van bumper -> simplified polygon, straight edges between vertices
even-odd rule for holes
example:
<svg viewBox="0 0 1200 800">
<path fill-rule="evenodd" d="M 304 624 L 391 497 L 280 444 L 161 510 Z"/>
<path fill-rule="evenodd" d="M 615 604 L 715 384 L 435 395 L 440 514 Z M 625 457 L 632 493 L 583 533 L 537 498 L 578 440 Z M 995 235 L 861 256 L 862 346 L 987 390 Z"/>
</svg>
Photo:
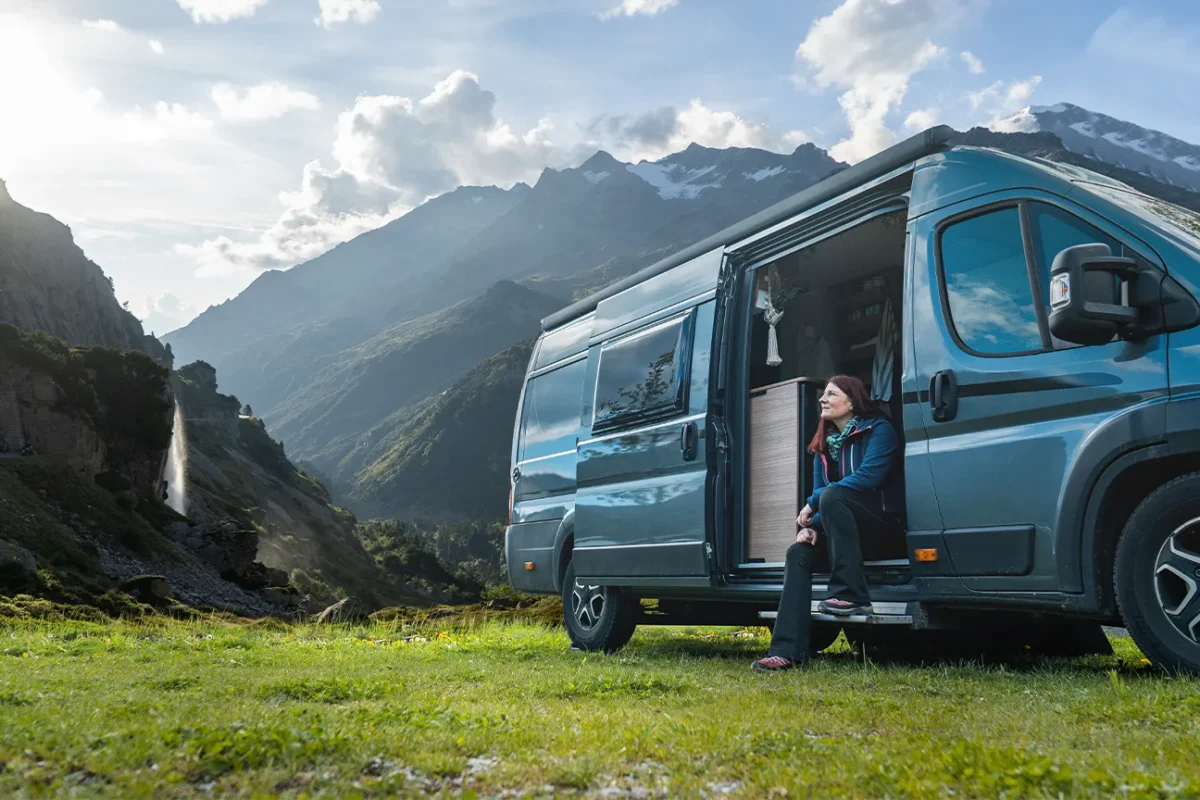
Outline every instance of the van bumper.
<svg viewBox="0 0 1200 800">
<path fill-rule="evenodd" d="M 561 520 L 549 520 L 509 525 L 506 531 L 505 552 L 510 582 L 514 588 L 526 592 L 556 594 L 554 583 L 554 546 Z"/>
</svg>

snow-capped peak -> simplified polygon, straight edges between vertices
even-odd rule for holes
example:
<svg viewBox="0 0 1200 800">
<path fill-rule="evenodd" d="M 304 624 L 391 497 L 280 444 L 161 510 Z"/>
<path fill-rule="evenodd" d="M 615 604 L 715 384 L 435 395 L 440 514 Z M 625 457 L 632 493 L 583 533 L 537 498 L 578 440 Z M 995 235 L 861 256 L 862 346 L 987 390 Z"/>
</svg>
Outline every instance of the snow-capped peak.
<svg viewBox="0 0 1200 800">
<path fill-rule="evenodd" d="M 1049 106 L 1030 106 L 995 122 L 990 126 L 992 130 L 1005 133 L 1030 133 L 1044 131 L 1056 134 L 1068 150 L 1121 167 L 1143 173 L 1163 182 L 1200 192 L 1200 147 L 1158 131 L 1149 129 L 1068 103 L 1059 103 Z"/>
<path fill-rule="evenodd" d="M 642 161 L 637 164 L 625 165 L 628 171 L 658 189 L 659 195 L 665 199 L 694 199 L 705 189 L 721 187 L 724 176 L 715 174 L 715 165 L 689 169 L 674 163 L 664 163 L 666 159 L 655 162 Z"/>
</svg>

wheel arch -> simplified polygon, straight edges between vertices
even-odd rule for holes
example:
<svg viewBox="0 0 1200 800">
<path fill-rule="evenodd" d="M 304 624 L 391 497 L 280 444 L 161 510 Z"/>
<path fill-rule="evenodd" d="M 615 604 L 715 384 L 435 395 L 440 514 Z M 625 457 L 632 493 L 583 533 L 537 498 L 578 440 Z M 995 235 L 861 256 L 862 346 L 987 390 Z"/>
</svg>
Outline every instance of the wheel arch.
<svg viewBox="0 0 1200 800">
<path fill-rule="evenodd" d="M 1124 469 L 1123 465 L 1129 458 L 1142 459 L 1145 451 L 1165 446 L 1166 410 L 1169 404 L 1162 397 L 1133 406 L 1105 420 L 1090 432 L 1075 454 L 1069 473 L 1065 476 L 1054 529 L 1058 591 L 1085 594 L 1094 599 L 1095 586 L 1089 547 L 1096 527 L 1093 504 L 1105 495 L 1105 487 Z"/>
<path fill-rule="evenodd" d="M 1115 617 L 1119 616 L 1114 587 L 1114 562 L 1118 540 L 1135 510 L 1154 491 L 1174 479 L 1191 472 L 1200 471 L 1200 432 L 1177 431 L 1170 435 L 1167 443 L 1145 447 L 1119 457 L 1103 471 L 1092 487 L 1083 521 L 1082 530 L 1087 533 L 1082 542 L 1082 563 L 1088 568 L 1084 570 L 1084 591 L 1093 596 L 1097 610 Z M 1200 408 L 1193 406 L 1193 413 L 1200 413 Z"/>
<path fill-rule="evenodd" d="M 575 510 L 573 506 L 566 514 L 560 523 L 554 542 L 552 566 L 555 591 L 561 593 L 563 586 L 563 582 L 573 549 L 574 539 L 574 524 Z"/>
</svg>

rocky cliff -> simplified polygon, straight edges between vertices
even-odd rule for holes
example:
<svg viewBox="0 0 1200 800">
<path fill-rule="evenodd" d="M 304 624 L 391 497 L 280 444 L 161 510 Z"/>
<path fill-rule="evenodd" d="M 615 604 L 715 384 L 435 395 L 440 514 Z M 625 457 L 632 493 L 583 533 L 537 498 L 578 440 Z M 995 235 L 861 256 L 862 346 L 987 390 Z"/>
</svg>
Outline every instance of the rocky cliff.
<svg viewBox="0 0 1200 800">
<path fill-rule="evenodd" d="M 0 594 L 25 593 L 117 611 L 130 610 L 125 588 L 149 602 L 170 603 L 172 598 L 190 605 L 258 615 L 283 611 L 297 604 L 288 596 L 269 597 L 249 591 L 287 584 L 287 577 L 255 563 L 257 541 L 252 537 L 231 538 L 228 525 L 193 525 L 164 506 L 163 466 L 172 436 L 173 403 L 168 369 L 141 351 L 70 347 L 60 339 L 0 323 L 0 506 Z"/>
<path fill-rule="evenodd" d="M 118 302 L 111 283 L 100 267 L 89 259 L 75 243 L 68 227 L 49 215 L 31 210 L 11 199 L 4 182 L 0 179 L 0 321 L 23 329 L 48 333 L 73 346 L 96 346 L 144 351 L 163 363 L 170 361 L 167 351 L 154 337 L 146 336 L 139 321 Z"/>
<path fill-rule="evenodd" d="M 332 505 L 330 495 L 321 482 L 295 466 L 286 455 L 283 444 L 271 438 L 262 420 L 242 413 L 238 398 L 218 393 L 216 370 L 203 361 L 180 367 L 174 380 L 187 446 L 185 512 L 192 522 L 209 526 L 231 523 L 256 537 L 258 556 L 268 567 L 298 574 L 296 583 L 306 585 L 311 580 L 336 592 L 353 594 L 372 607 L 399 603 L 418 604 L 455 598 L 458 588 L 451 582 L 442 586 L 418 585 L 385 574 L 376 559 L 366 551 L 357 533 L 357 520 L 350 512 Z"/>
<path fill-rule="evenodd" d="M 25 452 L 57 458 L 70 469 L 131 494 L 133 502 L 160 500 L 164 496 L 163 468 L 172 430 L 173 401 L 167 379 L 169 370 L 141 352 L 110 350 L 106 348 L 70 348 L 60 339 L 41 333 L 24 332 L 11 325 L 0 323 L 0 455 L 13 455 Z"/>
<path fill-rule="evenodd" d="M 288 614 L 304 609 L 300 592 L 289 586 L 289 570 L 309 568 L 301 583 L 322 601 L 352 590 L 372 605 L 390 602 L 424 603 L 456 596 L 456 582 L 415 587 L 403 580 L 389 579 L 359 541 L 353 516 L 331 506 L 323 486 L 295 468 L 258 420 L 240 415 L 237 399 L 218 394 L 215 370 L 200 362 L 171 375 L 172 353 L 142 331 L 140 323 L 120 306 L 104 273 L 77 248 L 66 225 L 14 202 L 0 182 L 0 617 L 8 612 L 3 596 L 24 593 L 121 612 L 131 608 L 126 589 L 144 600 L 228 610 L 247 615 Z M 191 500 L 187 518 L 163 504 L 168 495 L 164 470 L 172 450 L 173 432 L 192 435 L 190 479 L 185 482 Z"/>
</svg>

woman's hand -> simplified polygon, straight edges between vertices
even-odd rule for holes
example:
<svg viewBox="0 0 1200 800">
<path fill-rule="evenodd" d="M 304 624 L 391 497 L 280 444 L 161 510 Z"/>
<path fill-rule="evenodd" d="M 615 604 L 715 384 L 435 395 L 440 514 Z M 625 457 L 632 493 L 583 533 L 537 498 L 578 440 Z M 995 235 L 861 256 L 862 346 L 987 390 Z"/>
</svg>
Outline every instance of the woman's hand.
<svg viewBox="0 0 1200 800">
<path fill-rule="evenodd" d="M 806 504 L 801 511 L 797 519 L 797 524 L 802 528 L 807 528 L 811 526 L 814 512 L 810 505 Z"/>
<path fill-rule="evenodd" d="M 814 529 L 806 527 L 798 532 L 796 541 L 801 544 L 816 545 L 818 534 Z"/>
</svg>

